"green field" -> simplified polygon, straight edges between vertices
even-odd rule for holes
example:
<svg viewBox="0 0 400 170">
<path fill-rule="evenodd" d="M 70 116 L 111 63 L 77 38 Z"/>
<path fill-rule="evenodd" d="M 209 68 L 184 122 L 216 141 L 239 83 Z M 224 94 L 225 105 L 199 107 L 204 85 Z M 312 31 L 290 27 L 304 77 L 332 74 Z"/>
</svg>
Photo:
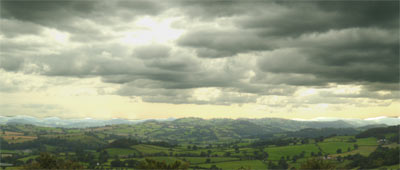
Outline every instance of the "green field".
<svg viewBox="0 0 400 170">
<path fill-rule="evenodd" d="M 210 163 L 223 162 L 231 161 L 235 161 L 239 160 L 239 158 L 225 157 L 213 157 L 209 158 L 201 157 L 179 157 L 179 159 L 184 160 L 188 162 L 190 162 L 190 164 L 202 164 L 206 163 L 206 160 L 209 159 L 210 159 Z"/>
<path fill-rule="evenodd" d="M 106 149 L 106 150 L 111 157 L 113 157 L 117 155 L 121 156 L 133 154 L 139 154 L 139 152 L 135 150 L 131 149 L 119 148 L 110 148 Z"/>
<path fill-rule="evenodd" d="M 263 170 L 267 169 L 267 165 L 261 161 L 257 160 L 248 160 L 244 161 L 236 161 L 226 162 L 216 163 L 200 164 L 197 166 L 205 168 L 209 168 L 213 165 L 215 165 L 219 168 L 226 169 L 237 169 L 241 167 L 256 170 Z"/>
<path fill-rule="evenodd" d="M 321 142 L 323 143 L 318 143 L 318 145 L 321 149 L 323 153 L 328 154 L 336 154 L 338 149 L 341 149 L 342 151 L 342 153 L 347 151 L 348 148 L 352 149 L 354 144 L 355 143 L 341 142 Z"/>
<path fill-rule="evenodd" d="M 169 149 L 164 147 L 157 146 L 151 145 L 142 144 L 138 145 L 135 145 L 130 148 L 132 148 L 144 154 L 153 154 L 155 153 L 164 152 L 168 154 L 169 153 Z"/>
<path fill-rule="evenodd" d="M 369 137 L 371 138 L 365 138 L 357 139 L 357 142 L 356 142 L 359 146 L 370 145 L 375 146 L 379 143 L 377 143 L 377 139 L 373 137 Z"/>
<path fill-rule="evenodd" d="M 306 144 L 302 145 L 294 145 L 278 147 L 269 147 L 264 149 L 269 155 L 268 161 L 269 160 L 279 160 L 282 156 L 287 157 L 285 156 L 289 156 L 291 157 L 295 155 L 299 155 L 301 152 L 305 151 L 305 157 L 306 157 L 310 156 L 311 152 L 318 153 L 319 151 L 318 147 L 314 144 Z"/>
</svg>

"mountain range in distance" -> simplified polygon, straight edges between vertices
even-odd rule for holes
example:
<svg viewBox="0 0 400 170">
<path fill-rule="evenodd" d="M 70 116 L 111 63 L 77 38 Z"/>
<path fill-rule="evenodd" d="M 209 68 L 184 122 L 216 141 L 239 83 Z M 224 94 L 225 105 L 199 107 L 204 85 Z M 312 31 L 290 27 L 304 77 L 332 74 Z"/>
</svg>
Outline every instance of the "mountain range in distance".
<svg viewBox="0 0 400 170">
<path fill-rule="evenodd" d="M 21 115 L 17 116 L 0 116 L 0 124 L 30 124 L 38 126 L 70 128 L 78 128 L 97 127 L 109 125 L 128 124 L 132 125 L 151 121 L 162 122 L 168 122 L 172 123 L 184 120 L 191 119 L 195 121 L 209 121 L 213 122 L 228 121 L 228 120 L 241 122 L 246 121 L 256 124 L 266 124 L 277 127 L 286 127 L 287 130 L 298 127 L 309 128 L 348 128 L 352 127 L 354 128 L 373 125 L 384 125 L 391 126 L 400 124 L 400 117 L 389 117 L 383 116 L 374 118 L 360 119 L 332 118 L 326 118 L 322 117 L 308 120 L 300 119 L 265 118 L 253 119 L 244 118 L 234 119 L 221 118 L 215 119 L 187 118 L 177 118 L 155 119 L 147 119 L 133 120 L 118 118 L 103 120 L 90 118 L 76 119 L 65 119 L 57 117 L 53 117 L 39 118 L 30 116 Z"/>
</svg>

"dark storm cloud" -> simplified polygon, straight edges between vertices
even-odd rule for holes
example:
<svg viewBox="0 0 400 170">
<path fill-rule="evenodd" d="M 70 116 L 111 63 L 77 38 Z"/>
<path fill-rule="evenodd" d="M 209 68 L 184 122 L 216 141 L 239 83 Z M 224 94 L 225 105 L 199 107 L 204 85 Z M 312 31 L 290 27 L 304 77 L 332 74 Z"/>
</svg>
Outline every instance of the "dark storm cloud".
<svg viewBox="0 0 400 170">
<path fill-rule="evenodd" d="M 55 25 L 60 22 L 76 17 L 85 17 L 95 9 L 97 2 L 93 1 L 57 1 L 59 0 L 51 1 L 31 1 L 1 1 L 1 15 L 5 18 L 14 19 L 47 25 Z"/>
<path fill-rule="evenodd" d="M 138 48 L 135 50 L 134 55 L 136 55 L 138 57 L 146 60 L 147 59 L 161 58 L 165 58 L 169 56 L 170 48 L 166 46 L 155 44 L 151 44 L 153 45 L 149 45 Z"/>
<path fill-rule="evenodd" d="M 295 38 L 305 34 L 323 33 L 332 30 L 336 30 L 352 28 L 379 28 L 392 30 L 399 28 L 398 16 L 399 6 L 397 1 L 373 2 L 368 1 L 344 3 L 342 2 L 283 2 L 279 3 L 269 2 L 251 2 L 251 1 L 242 6 L 234 6 L 226 5 L 226 11 L 232 10 L 237 12 L 236 15 L 216 15 L 208 16 L 214 19 L 221 17 L 231 17 L 234 25 L 239 28 L 235 31 L 223 29 L 210 28 L 204 31 L 193 30 L 188 32 L 178 41 L 178 45 L 195 47 L 200 57 L 226 57 L 233 56 L 238 53 L 259 50 L 267 50 L 281 48 L 286 46 L 286 44 L 277 44 L 289 38 Z M 248 4 L 252 4 L 252 10 L 240 13 L 237 8 L 241 7 L 245 8 Z M 202 7 L 208 10 L 206 6 L 213 6 L 213 3 L 206 3 L 210 1 L 205 1 Z M 366 44 L 371 43 L 367 41 Z"/>
<path fill-rule="evenodd" d="M 128 22 L 140 16 L 147 15 L 156 15 L 164 11 L 164 7 L 162 3 L 149 0 L 147 1 L 136 0 L 132 1 L 73 1 L 65 1 L 61 0 L 47 1 L 30 0 L 18 1 L 6 0 L 0 2 L 0 8 L 2 18 L 41 25 L 47 27 L 55 28 L 59 30 L 66 31 L 73 34 L 71 40 L 82 41 L 99 41 L 112 38 L 112 37 L 102 32 L 102 28 L 92 27 L 82 27 L 82 23 L 89 21 L 98 25 L 107 26 L 121 22 Z M 35 29 L 35 27 L 30 27 L 32 33 Z M 19 29 L 26 27 L 26 25 L 18 28 Z M 5 26 L 6 29 L 10 26 Z"/>
<path fill-rule="evenodd" d="M 211 28 L 205 31 L 190 30 L 176 44 L 183 46 L 187 46 L 195 49 L 199 57 L 207 57 L 211 58 L 222 57 L 232 57 L 240 53 L 260 51 L 269 51 L 272 55 L 264 57 L 261 53 L 257 64 L 261 71 L 252 79 L 252 83 L 284 84 L 298 86 L 324 86 L 329 83 L 362 84 L 371 89 L 377 88 L 382 90 L 383 86 L 375 87 L 376 83 L 392 84 L 399 82 L 399 51 L 398 32 L 399 24 L 398 19 L 399 5 L 397 1 L 374 2 L 365 1 L 345 3 L 344 2 L 281 2 L 255 3 L 253 10 L 234 15 L 223 13 L 216 15 L 205 15 L 215 19 L 219 16 L 231 18 L 233 23 L 237 26 L 238 30 L 228 29 L 220 29 Z M 228 5 L 227 10 L 238 11 L 238 9 Z M 399 90 L 391 88 L 387 90 Z"/>
<path fill-rule="evenodd" d="M 305 2 L 283 1 L 153 1 L 138 1 L 1 1 L 1 33 L 2 37 L 0 67 L 7 71 L 30 73 L 37 73 L 48 76 L 89 77 L 101 77 L 103 82 L 121 85 L 116 94 L 124 96 L 139 96 L 146 102 L 210 104 L 255 103 L 260 96 L 293 96 L 300 87 L 326 88 L 332 84 L 362 86 L 363 92 L 357 95 L 339 95 L 329 92 L 323 93 L 306 101 L 290 100 L 293 105 L 324 103 L 350 103 L 353 98 L 367 98 L 383 100 L 394 99 L 398 93 L 399 71 L 399 16 L 399 1 L 393 1 L 336 1 L 315 1 Z M 173 27 L 184 30 L 184 34 L 171 44 L 150 43 L 146 45 L 120 44 L 120 39 L 125 38 L 126 34 L 145 29 L 134 25 L 133 21 L 143 16 L 167 16 L 180 17 Z M 69 34 L 71 42 L 82 44 L 50 48 L 54 45 L 35 39 L 28 36 L 45 37 L 45 31 L 50 29 Z M 221 91 L 220 96 L 206 100 L 199 99 L 193 96 L 198 88 L 214 88 Z M 383 95 L 378 91 L 390 91 Z M 18 39 L 25 36 L 29 38 Z"/>
<path fill-rule="evenodd" d="M 2 34 L 6 36 L 7 37 L 13 37 L 23 35 L 28 35 L 37 34 L 41 32 L 43 28 L 39 25 L 27 22 L 20 21 L 16 20 L 0 18 L 1 25 L 0 28 L 0 34 Z"/>
<path fill-rule="evenodd" d="M 91 19 L 99 17 L 105 18 L 112 14 L 117 14 L 121 11 L 121 16 L 116 16 L 116 18 L 123 17 L 129 18 L 136 17 L 136 15 L 155 15 L 162 11 L 163 7 L 160 3 L 152 1 L 142 1 L 140 0 L 130 1 L 65 1 L 61 0 L 47 1 L 30 0 L 18 1 L 4 0 L 6 1 L 1 1 L 2 17 L 7 18 L 36 23 L 53 26 L 66 21 L 70 21 L 74 18 L 87 18 Z M 122 14 L 128 15 L 126 17 Z"/>
<path fill-rule="evenodd" d="M 323 80 L 327 83 L 343 83 L 368 82 L 395 83 L 399 82 L 399 59 L 398 42 L 397 38 L 399 32 L 376 29 L 349 29 L 340 31 L 332 31 L 324 34 L 311 36 L 302 38 L 310 40 L 299 40 L 296 48 L 284 49 L 277 50 L 264 57 L 260 57 L 258 62 L 259 68 L 265 72 L 282 73 L 293 73 L 316 76 L 319 80 Z"/>
<path fill-rule="evenodd" d="M 6 57 L 8 58 L 1 57 L 0 60 L 0 67 L 8 71 L 17 71 L 21 69 L 23 65 L 24 61 L 24 59 L 23 58 L 13 57 Z"/>
<path fill-rule="evenodd" d="M 245 52 L 261 50 L 267 50 L 271 48 L 269 45 L 271 42 L 265 40 L 249 32 L 237 30 L 236 31 L 208 30 L 200 30 L 196 31 L 191 31 L 179 39 L 178 45 L 192 47 L 196 48 L 197 54 L 199 57 L 210 58 L 229 57 L 241 52 Z"/>
<path fill-rule="evenodd" d="M 343 3 L 344 2 L 326 1 L 318 1 L 314 2 L 280 2 L 277 9 L 268 10 L 264 10 L 261 8 L 256 8 L 253 13 L 238 20 L 237 25 L 242 28 L 247 29 L 255 29 L 260 36 L 298 36 L 302 34 L 320 32 L 324 32 L 331 30 L 358 27 L 370 27 L 393 28 L 398 28 L 399 24 L 397 21 L 398 19 L 399 1 L 387 1 L 383 2 L 373 1 L 354 1 Z M 273 12 L 276 12 L 280 14 L 276 16 Z"/>
</svg>

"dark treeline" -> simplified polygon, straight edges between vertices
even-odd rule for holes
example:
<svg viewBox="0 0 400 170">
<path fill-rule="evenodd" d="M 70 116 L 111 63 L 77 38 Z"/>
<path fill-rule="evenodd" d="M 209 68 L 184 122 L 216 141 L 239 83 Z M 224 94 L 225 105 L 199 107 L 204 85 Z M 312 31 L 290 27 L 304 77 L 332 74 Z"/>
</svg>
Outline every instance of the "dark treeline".
<svg viewBox="0 0 400 170">
<path fill-rule="evenodd" d="M 326 128 L 318 129 L 306 128 L 308 129 L 304 129 L 294 132 L 288 132 L 287 135 L 289 137 L 293 137 L 312 138 L 316 138 L 321 136 L 325 137 L 334 136 L 351 135 L 355 135 L 359 133 L 359 131 L 353 128 Z"/>
<path fill-rule="evenodd" d="M 344 139 L 348 143 L 354 144 L 354 149 L 358 148 L 355 136 L 358 138 L 377 137 L 379 141 L 386 138 L 386 141 L 398 141 L 399 129 L 399 125 L 390 127 L 370 129 L 360 133 L 356 130 L 351 128 L 345 128 L 335 129 L 331 128 L 313 129 L 305 129 L 294 132 L 282 132 L 266 138 L 258 138 L 258 140 L 250 140 L 238 138 L 233 140 L 216 143 L 180 143 L 161 141 L 153 141 L 150 139 L 141 139 L 118 135 L 106 133 L 102 139 L 95 131 L 91 132 L 83 131 L 78 138 L 65 132 L 64 136 L 58 134 L 54 135 L 49 134 L 45 136 L 37 135 L 38 138 L 30 141 L 9 143 L 0 137 L 1 148 L 5 150 L 19 151 L 1 160 L 0 162 L 11 163 L 17 166 L 28 165 L 25 169 L 44 168 L 49 166 L 41 164 L 47 160 L 54 163 L 50 167 L 54 166 L 58 167 L 69 168 L 66 164 L 78 163 L 74 165 L 78 170 L 83 165 L 87 168 L 91 169 L 105 165 L 115 168 L 122 167 L 137 168 L 150 167 L 154 168 L 161 167 L 180 167 L 187 168 L 185 159 L 181 162 L 170 164 L 153 160 L 142 160 L 149 157 L 201 157 L 205 159 L 203 163 L 212 164 L 214 157 L 224 157 L 237 158 L 237 160 L 261 160 L 268 168 L 275 169 L 288 169 L 294 163 L 304 163 L 304 159 L 311 159 L 301 167 L 305 169 L 319 167 L 328 167 L 332 166 L 321 159 L 328 159 L 329 155 L 322 150 L 318 145 L 327 138 L 338 135 L 353 135 Z M 367 169 L 399 164 L 399 148 L 385 148 L 388 142 L 382 142 L 384 143 L 368 156 L 363 156 L 359 154 L 344 156 L 330 157 L 330 161 L 347 162 L 340 166 L 345 166 L 350 169 L 355 168 Z M 279 158 L 273 157 L 273 152 L 268 153 L 267 147 L 277 146 L 300 145 L 303 144 L 317 145 L 320 150 L 312 152 L 305 150 L 295 154 L 286 155 Z M 164 149 L 157 150 L 150 152 L 143 152 L 139 149 L 134 148 L 140 144 L 144 144 L 164 147 Z M 28 155 L 39 155 L 38 159 L 33 157 L 23 161 L 20 160 Z M 336 153 L 343 153 L 347 148 L 339 148 Z M 114 154 L 122 150 L 129 150 L 132 152 Z M 72 140 L 68 140 L 65 136 L 73 136 Z M 219 169 L 217 166 L 213 166 L 209 169 Z M 349 152 L 353 149 L 349 147 L 347 150 Z M 23 150 L 31 150 L 28 152 Z"/>
<path fill-rule="evenodd" d="M 382 166 L 395 165 L 400 163 L 400 160 L 399 155 L 400 151 L 398 147 L 396 148 L 391 148 L 379 147 L 367 157 L 363 156 L 359 154 L 353 155 L 344 158 L 353 161 L 347 165 L 347 168 L 352 169 L 358 167 L 361 169 L 370 169 L 380 167 Z"/>
<path fill-rule="evenodd" d="M 106 147 L 111 148 L 115 147 L 116 148 L 129 148 L 133 145 L 143 144 L 147 144 L 152 145 L 166 147 L 173 147 L 177 146 L 175 144 L 171 144 L 167 142 L 161 141 L 149 141 L 145 142 L 138 140 L 130 138 L 119 138 L 121 139 L 117 139 L 107 145 Z"/>
<path fill-rule="evenodd" d="M 15 150 L 21 150 L 34 148 L 39 150 L 45 146 L 47 143 L 47 145 L 58 146 L 59 151 L 75 151 L 75 150 L 80 148 L 91 149 L 95 149 L 103 146 L 103 145 L 95 143 L 84 143 L 79 141 L 75 141 L 58 138 L 48 138 L 40 137 L 35 140 L 18 143 L 9 143 L 1 138 L 0 137 L 0 141 L 2 149 Z"/>
<path fill-rule="evenodd" d="M 389 127 L 377 128 L 369 129 L 360 133 L 355 136 L 356 138 L 360 138 L 375 137 L 379 139 L 383 139 L 387 138 L 383 135 L 386 134 L 391 133 L 396 134 L 388 139 L 390 140 L 390 141 L 399 143 L 399 140 L 400 126 L 391 126 Z"/>
</svg>

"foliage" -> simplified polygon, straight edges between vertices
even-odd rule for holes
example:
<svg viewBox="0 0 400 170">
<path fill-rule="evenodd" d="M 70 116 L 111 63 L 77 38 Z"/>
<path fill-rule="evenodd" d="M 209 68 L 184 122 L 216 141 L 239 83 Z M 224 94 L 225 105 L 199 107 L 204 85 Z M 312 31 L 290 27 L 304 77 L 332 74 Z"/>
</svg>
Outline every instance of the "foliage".
<svg viewBox="0 0 400 170">
<path fill-rule="evenodd" d="M 36 161 L 33 162 L 24 166 L 24 169 L 30 170 L 37 169 L 84 169 L 84 167 L 80 164 L 76 162 L 70 161 L 72 160 L 57 159 L 55 156 L 48 153 L 41 153 L 39 157 L 36 158 Z"/>
<path fill-rule="evenodd" d="M 384 135 L 384 134 L 393 133 L 397 134 L 399 133 L 400 125 L 396 126 L 392 126 L 379 128 L 375 128 L 369 129 L 360 133 L 355 136 L 356 138 L 360 138 L 375 137 L 379 139 L 380 138 L 385 138 Z"/>
<path fill-rule="evenodd" d="M 166 162 L 162 162 L 151 159 L 147 159 L 146 157 L 145 161 L 143 161 L 139 164 L 138 169 L 147 169 L 152 170 L 156 169 L 161 170 L 185 170 L 189 168 L 189 164 L 185 163 L 183 163 L 180 161 L 175 161 L 175 162 L 171 164 L 167 164 Z"/>
<path fill-rule="evenodd" d="M 363 156 L 359 154 L 354 155 L 347 158 L 348 159 L 352 160 L 352 162 L 347 165 L 348 168 L 352 168 L 359 167 L 362 169 L 367 169 L 376 168 L 381 166 L 385 166 L 399 164 L 400 162 L 399 154 L 400 152 L 399 147 L 395 148 L 391 148 L 379 147 L 367 157 Z"/>
<path fill-rule="evenodd" d="M 129 148 L 133 145 L 141 144 L 140 143 L 140 142 L 136 140 L 132 139 L 129 139 L 123 138 L 121 139 L 117 139 L 109 144 L 108 147 L 113 148 L 113 147 L 118 148 Z"/>
<path fill-rule="evenodd" d="M 335 167 L 335 165 L 331 163 L 320 158 L 312 158 L 314 159 L 310 159 L 301 164 L 300 169 L 307 170 L 324 169 L 334 169 Z"/>
</svg>

